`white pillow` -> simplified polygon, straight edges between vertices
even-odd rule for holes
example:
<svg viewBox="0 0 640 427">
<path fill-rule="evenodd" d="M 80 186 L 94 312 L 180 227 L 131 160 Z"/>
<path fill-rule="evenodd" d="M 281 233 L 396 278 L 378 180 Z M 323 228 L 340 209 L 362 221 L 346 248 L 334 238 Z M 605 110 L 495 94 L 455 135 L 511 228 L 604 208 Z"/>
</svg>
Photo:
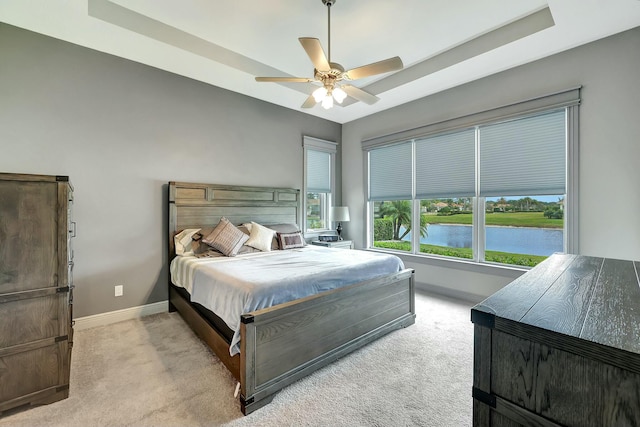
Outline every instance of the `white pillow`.
<svg viewBox="0 0 640 427">
<path fill-rule="evenodd" d="M 275 231 L 259 224 L 251 221 L 250 233 L 250 237 L 245 243 L 246 246 L 250 246 L 263 251 L 271 251 L 272 241 L 275 234 Z M 244 223 L 245 227 L 248 225 Z"/>
<path fill-rule="evenodd" d="M 174 236 L 174 242 L 176 255 L 183 256 L 193 256 L 194 252 L 192 246 L 192 238 L 194 234 L 200 231 L 200 229 L 185 229 L 179 233 Z"/>
</svg>

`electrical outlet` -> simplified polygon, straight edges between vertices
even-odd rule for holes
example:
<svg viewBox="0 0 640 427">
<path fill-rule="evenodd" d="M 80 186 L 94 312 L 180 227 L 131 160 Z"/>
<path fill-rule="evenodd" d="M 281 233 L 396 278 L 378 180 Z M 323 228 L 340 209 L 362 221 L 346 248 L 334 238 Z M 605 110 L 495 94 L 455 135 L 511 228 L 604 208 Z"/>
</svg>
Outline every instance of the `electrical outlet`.
<svg viewBox="0 0 640 427">
<path fill-rule="evenodd" d="M 122 296 L 123 294 L 123 285 L 116 285 L 115 288 L 115 297 Z"/>
</svg>

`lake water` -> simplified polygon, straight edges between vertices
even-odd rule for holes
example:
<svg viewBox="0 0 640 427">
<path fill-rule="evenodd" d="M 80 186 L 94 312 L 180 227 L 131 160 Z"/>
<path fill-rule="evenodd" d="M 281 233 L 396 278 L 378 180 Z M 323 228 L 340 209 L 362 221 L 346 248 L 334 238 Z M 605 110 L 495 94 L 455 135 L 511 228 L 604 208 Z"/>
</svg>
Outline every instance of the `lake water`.
<svg viewBox="0 0 640 427">
<path fill-rule="evenodd" d="M 548 256 L 554 253 L 563 251 L 563 229 L 558 229 L 486 226 L 486 250 L 492 250 L 513 253 Z M 428 226 L 428 237 L 422 237 L 420 243 L 459 248 L 464 247 L 470 248 L 472 244 L 472 225 L 451 225 L 433 224 Z M 411 241 L 411 232 L 402 240 Z"/>
</svg>

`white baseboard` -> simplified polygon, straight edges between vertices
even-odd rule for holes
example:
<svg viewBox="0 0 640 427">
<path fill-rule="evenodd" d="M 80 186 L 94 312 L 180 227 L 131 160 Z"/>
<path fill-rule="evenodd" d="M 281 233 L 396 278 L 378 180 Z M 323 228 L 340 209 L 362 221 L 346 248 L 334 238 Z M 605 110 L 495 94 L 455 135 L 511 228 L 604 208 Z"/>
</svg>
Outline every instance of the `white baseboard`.
<svg viewBox="0 0 640 427">
<path fill-rule="evenodd" d="M 101 326 L 107 325 L 127 320 L 135 319 L 150 315 L 169 311 L 168 310 L 168 303 L 167 300 L 141 306 L 133 307 L 125 309 L 88 316 L 82 317 L 75 319 L 75 323 L 74 330 L 76 331 Z"/>
<path fill-rule="evenodd" d="M 486 299 L 486 296 L 479 295 L 459 290 L 444 287 L 436 285 L 428 284 L 420 282 L 416 282 L 415 285 L 417 290 L 421 290 L 434 293 L 448 297 L 457 299 L 476 304 Z"/>
</svg>

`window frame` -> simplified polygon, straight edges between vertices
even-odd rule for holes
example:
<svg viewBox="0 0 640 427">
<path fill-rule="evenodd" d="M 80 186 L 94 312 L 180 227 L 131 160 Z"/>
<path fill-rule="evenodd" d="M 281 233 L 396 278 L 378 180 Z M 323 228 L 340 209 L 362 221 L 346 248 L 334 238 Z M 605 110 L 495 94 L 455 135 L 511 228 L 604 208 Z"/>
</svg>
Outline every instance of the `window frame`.
<svg viewBox="0 0 640 427">
<path fill-rule="evenodd" d="M 331 230 L 331 225 L 329 219 L 330 208 L 335 204 L 336 170 L 336 164 L 337 142 L 324 140 L 304 135 L 303 138 L 303 172 L 302 215 L 302 230 L 305 237 L 314 236 Z M 330 155 L 330 193 L 319 193 L 322 194 L 328 194 L 323 207 L 321 202 L 321 209 L 324 213 L 326 220 L 326 228 L 318 229 L 307 229 L 307 189 L 308 155 L 309 151 L 313 151 L 327 153 Z"/>
<path fill-rule="evenodd" d="M 364 229 L 364 237 L 365 247 L 370 250 L 383 250 L 373 246 L 373 204 L 369 198 L 370 169 L 369 164 L 369 152 L 376 149 L 405 142 L 412 141 L 415 159 L 415 140 L 421 138 L 462 130 L 471 127 L 476 127 L 476 141 L 480 126 L 535 115 L 554 110 L 566 109 L 566 181 L 564 235 L 563 245 L 565 253 L 578 253 L 579 248 L 578 233 L 578 184 L 579 162 L 578 152 L 579 144 L 579 120 L 580 86 L 560 92 L 433 124 L 393 134 L 362 141 L 364 168 L 364 194 L 367 220 Z M 484 261 L 486 237 L 485 228 L 485 197 L 473 197 L 473 260 L 445 257 L 429 254 L 424 254 L 419 251 L 419 233 L 412 233 L 412 249 L 409 255 L 421 258 L 443 260 L 459 263 L 496 267 L 504 269 L 529 269 L 524 267 L 493 263 Z M 418 224 L 420 219 L 420 200 L 416 198 L 415 161 L 413 161 L 413 207 L 412 224 Z M 479 157 L 476 152 L 476 174 L 478 170 Z M 476 176 L 476 186 L 479 186 L 478 176 Z M 476 195 L 480 194 L 477 187 Z"/>
</svg>

